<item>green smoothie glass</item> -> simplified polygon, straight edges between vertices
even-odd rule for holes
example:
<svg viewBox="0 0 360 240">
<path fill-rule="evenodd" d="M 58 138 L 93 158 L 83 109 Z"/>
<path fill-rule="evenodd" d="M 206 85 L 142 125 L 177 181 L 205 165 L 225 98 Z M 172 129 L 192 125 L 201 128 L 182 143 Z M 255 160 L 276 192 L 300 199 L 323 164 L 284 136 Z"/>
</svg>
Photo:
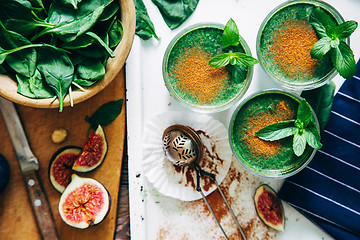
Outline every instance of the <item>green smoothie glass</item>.
<svg viewBox="0 0 360 240">
<path fill-rule="evenodd" d="M 306 166 L 311 160 L 315 154 L 316 150 L 307 145 L 303 154 L 299 157 L 294 154 L 292 146 L 293 138 L 289 137 L 275 141 L 268 141 L 262 140 L 254 135 L 257 131 L 266 126 L 276 122 L 296 119 L 298 106 L 302 98 L 294 93 L 282 90 L 272 89 L 254 93 L 241 102 L 234 112 L 231 118 L 229 128 L 229 135 L 230 143 L 233 153 L 238 161 L 248 170 L 254 174 L 262 177 L 277 178 L 284 178 L 292 175 L 298 172 Z M 319 130 L 319 124 L 313 109 L 312 114 Z"/>
<path fill-rule="evenodd" d="M 199 23 L 191 26 L 185 29 L 175 36 L 168 46 L 164 55 L 162 69 L 164 82 L 170 94 L 179 102 L 184 106 L 194 111 L 210 113 L 222 111 L 230 107 L 241 99 L 249 87 L 253 74 L 253 67 L 248 68 L 245 73 L 246 79 L 239 81 L 236 79 L 231 78 L 230 70 L 226 67 L 219 68 L 211 67 L 208 63 L 211 58 L 221 54 L 225 53 L 222 44 L 222 37 L 224 25 L 213 23 Z M 251 55 L 250 49 L 244 39 L 240 36 L 240 45 L 237 47 L 237 51 Z"/>
<path fill-rule="evenodd" d="M 256 47 L 257 49 L 257 55 L 261 65 L 271 78 L 285 87 L 294 90 L 307 90 L 316 88 L 325 84 L 333 78 L 337 73 L 328 54 L 320 59 L 312 59 L 310 55 L 311 48 L 319 38 L 310 23 L 309 18 L 311 13 L 314 8 L 319 7 L 329 16 L 336 25 L 344 22 L 342 16 L 331 6 L 323 1 L 313 0 L 296 0 L 294 1 L 287 1 L 272 10 L 263 21 L 258 32 Z"/>
</svg>

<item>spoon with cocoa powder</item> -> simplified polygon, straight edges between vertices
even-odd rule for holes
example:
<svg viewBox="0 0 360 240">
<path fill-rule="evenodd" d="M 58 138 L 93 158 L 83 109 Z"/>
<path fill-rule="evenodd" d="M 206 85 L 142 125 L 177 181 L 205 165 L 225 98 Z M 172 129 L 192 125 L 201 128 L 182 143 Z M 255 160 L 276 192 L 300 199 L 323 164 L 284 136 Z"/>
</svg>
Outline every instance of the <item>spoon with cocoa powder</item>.
<svg viewBox="0 0 360 240">
<path fill-rule="evenodd" d="M 204 146 L 200 137 L 195 130 L 188 126 L 180 125 L 176 124 L 168 127 L 165 130 L 162 137 L 163 141 L 163 149 L 166 157 L 170 161 L 175 165 L 179 166 L 183 166 L 187 165 L 195 170 L 197 179 L 196 184 L 196 191 L 199 192 L 206 203 L 210 211 L 224 235 L 227 240 L 229 239 L 210 205 L 205 196 L 200 185 L 200 178 L 207 177 L 211 179 L 215 184 L 228 208 L 242 236 L 243 240 L 247 240 L 243 230 L 240 225 L 232 209 L 219 185 L 216 180 L 215 174 L 202 170 L 199 165 L 199 161 L 201 161 L 203 157 Z"/>
</svg>

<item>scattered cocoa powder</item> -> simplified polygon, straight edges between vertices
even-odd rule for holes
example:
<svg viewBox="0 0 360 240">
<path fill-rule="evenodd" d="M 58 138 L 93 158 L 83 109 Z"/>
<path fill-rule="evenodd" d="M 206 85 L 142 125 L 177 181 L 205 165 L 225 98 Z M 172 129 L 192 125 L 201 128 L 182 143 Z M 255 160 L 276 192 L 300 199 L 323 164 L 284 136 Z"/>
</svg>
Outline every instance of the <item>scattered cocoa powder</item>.
<svg viewBox="0 0 360 240">
<path fill-rule="evenodd" d="M 216 151 L 216 147 L 214 142 L 211 142 L 211 151 L 204 145 L 204 150 L 203 157 L 198 163 L 201 169 L 205 171 L 216 175 L 219 174 L 218 169 L 224 164 L 224 159 L 221 159 Z M 173 165 L 176 172 L 182 174 L 186 177 L 186 181 L 185 185 L 190 186 L 196 189 L 197 185 L 197 178 L 195 168 L 192 166 L 181 166 Z M 207 191 L 216 183 L 210 178 L 205 176 L 202 177 L 201 186 L 202 190 Z M 211 139 L 211 137 L 205 132 L 201 130 L 196 131 L 199 136 L 202 136 L 207 139 Z M 183 182 L 179 182 L 180 185 Z"/>
</svg>

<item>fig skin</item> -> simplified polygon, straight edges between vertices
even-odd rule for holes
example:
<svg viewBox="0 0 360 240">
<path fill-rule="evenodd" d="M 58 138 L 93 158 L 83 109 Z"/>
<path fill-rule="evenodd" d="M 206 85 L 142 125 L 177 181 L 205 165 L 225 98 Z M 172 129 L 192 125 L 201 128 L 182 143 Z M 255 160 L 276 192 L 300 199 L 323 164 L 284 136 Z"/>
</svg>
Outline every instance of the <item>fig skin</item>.
<svg viewBox="0 0 360 240">
<path fill-rule="evenodd" d="M 103 161 L 107 153 L 108 148 L 105 133 L 102 127 L 99 124 L 98 127 L 95 132 L 95 133 L 90 136 L 88 140 L 83 147 L 83 151 L 75 162 L 73 166 L 73 170 L 77 172 L 88 172 L 93 170 L 99 166 Z"/>
<path fill-rule="evenodd" d="M 103 184 L 96 180 L 91 178 L 80 177 L 73 173 L 71 183 L 67 187 L 61 196 L 58 209 L 62 220 L 70 226 L 77 228 L 83 229 L 94 226 L 102 222 L 108 214 L 111 206 L 111 197 L 108 191 Z M 75 214 L 79 214 L 76 217 Z"/>
<path fill-rule="evenodd" d="M 254 197 L 255 206 L 257 214 L 264 224 L 274 229 L 279 231 L 284 232 L 285 226 L 285 219 L 284 210 L 281 202 L 277 196 L 276 192 L 267 184 L 261 184 L 256 190 Z"/>
<path fill-rule="evenodd" d="M 80 147 L 74 146 L 66 146 L 61 148 L 54 153 L 49 163 L 48 172 L 50 181 L 52 185 L 58 192 L 62 193 L 65 189 L 67 185 L 71 182 L 71 176 L 74 172 L 73 173 L 72 167 L 75 161 L 80 154 L 82 150 Z M 57 167 L 59 169 L 53 169 Z M 65 157 L 66 155 L 67 153 L 67 157 Z"/>
<path fill-rule="evenodd" d="M 0 153 L 0 193 L 2 193 L 6 188 L 9 182 L 10 178 L 10 167 L 8 162 L 6 158 Z"/>
</svg>

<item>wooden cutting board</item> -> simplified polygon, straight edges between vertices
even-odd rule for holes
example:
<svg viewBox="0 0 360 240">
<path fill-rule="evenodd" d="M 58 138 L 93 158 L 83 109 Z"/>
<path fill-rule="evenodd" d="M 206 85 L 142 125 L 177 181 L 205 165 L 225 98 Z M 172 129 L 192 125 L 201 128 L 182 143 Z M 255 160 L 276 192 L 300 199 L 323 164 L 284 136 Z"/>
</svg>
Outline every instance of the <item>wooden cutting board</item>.
<svg viewBox="0 0 360 240">
<path fill-rule="evenodd" d="M 39 174 L 50 203 L 60 237 L 65 240 L 76 239 L 113 239 L 116 225 L 116 217 L 119 187 L 125 135 L 125 90 L 124 67 L 112 82 L 105 89 L 89 100 L 64 109 L 61 113 L 56 109 L 38 109 L 16 105 L 31 147 L 40 164 Z M 67 225 L 62 221 L 58 212 L 58 204 L 61 195 L 52 186 L 49 180 L 48 171 L 49 161 L 57 149 L 68 145 L 83 146 L 87 140 L 87 132 L 89 125 L 84 119 L 86 115 L 92 115 L 100 105 L 120 98 L 124 99 L 122 112 L 110 125 L 103 127 L 107 138 L 108 146 L 108 151 L 103 163 L 98 168 L 91 172 L 78 175 L 97 179 L 107 188 L 111 196 L 111 209 L 105 220 L 98 225 L 84 230 L 74 228 Z M 15 240 L 29 239 L 36 240 L 40 237 L 26 192 L 17 160 L 2 116 L 0 113 L 0 152 L 9 160 L 11 171 L 10 182 L 5 191 L 0 195 L 0 239 Z M 60 144 L 54 144 L 51 139 L 51 134 L 57 128 L 64 128 L 69 132 L 66 141 Z"/>
</svg>

